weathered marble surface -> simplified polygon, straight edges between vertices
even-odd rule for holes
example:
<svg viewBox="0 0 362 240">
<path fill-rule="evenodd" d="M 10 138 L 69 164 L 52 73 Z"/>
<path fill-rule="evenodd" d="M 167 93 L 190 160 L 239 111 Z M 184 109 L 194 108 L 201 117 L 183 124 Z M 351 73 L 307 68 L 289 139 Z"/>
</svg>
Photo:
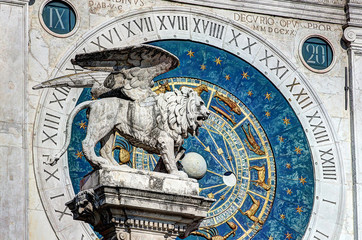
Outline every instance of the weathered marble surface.
<svg viewBox="0 0 362 240">
<path fill-rule="evenodd" d="M 131 170 L 127 168 L 121 169 L 113 167 L 108 169 L 101 169 L 93 172 L 83 179 L 82 191 L 77 194 L 74 199 L 70 201 L 66 204 L 72 212 L 74 219 L 84 221 L 94 226 L 95 230 L 99 232 L 104 236 L 106 240 L 115 239 L 119 240 L 142 239 L 158 240 L 171 239 L 175 239 L 178 235 L 185 236 L 197 228 L 203 218 L 207 217 L 207 212 L 214 200 L 205 198 L 199 196 L 199 185 L 196 180 L 182 178 L 164 173 L 143 171 L 135 169 Z"/>
<path fill-rule="evenodd" d="M 295 64 L 300 72 L 305 75 L 314 91 L 319 97 L 320 103 L 329 115 L 340 149 L 344 173 L 343 178 L 346 195 L 342 213 L 335 214 L 343 214 L 343 220 L 339 224 L 341 235 L 334 237 L 339 240 L 344 239 L 348 240 L 353 239 L 354 233 L 353 227 L 354 223 L 353 216 L 353 188 L 351 158 L 350 122 L 349 111 L 344 111 L 344 67 L 348 65 L 347 53 L 340 45 L 340 39 L 342 35 L 342 24 L 329 24 L 332 31 L 324 31 L 319 29 L 321 23 L 288 18 L 276 18 L 268 15 L 254 14 L 260 17 L 270 17 L 274 19 L 273 31 L 262 31 L 255 27 L 266 26 L 262 23 L 250 23 L 240 22 L 240 24 L 248 26 L 251 30 L 257 33 L 283 53 L 289 60 Z M 29 88 L 36 84 L 55 75 L 57 70 L 57 63 L 68 53 L 69 49 L 91 29 L 114 17 L 119 17 L 121 12 L 111 10 L 107 7 L 102 9 L 102 1 L 97 1 L 91 6 L 90 1 L 79 1 L 75 3 L 80 14 L 82 23 L 75 35 L 66 39 L 58 39 L 50 36 L 40 26 L 38 17 L 40 1 L 36 1 L 29 9 L 30 38 L 29 85 L 27 89 L 30 98 L 25 100 L 29 103 L 28 119 L 30 123 L 34 123 L 41 92 L 36 93 Z M 299 41 L 309 34 L 320 34 L 332 40 L 337 50 L 338 60 L 334 68 L 326 74 L 316 74 L 304 68 L 299 59 L 298 52 Z M 31 192 L 29 206 L 29 222 L 31 235 L 30 239 L 41 239 L 45 236 L 49 239 L 56 239 L 55 231 L 48 222 L 43 205 L 37 192 L 37 185 L 34 179 L 34 173 L 31 168 L 30 186 Z M 220 15 L 233 21 L 239 21 L 233 17 L 234 11 L 229 11 L 213 8 L 191 6 L 192 9 L 209 12 L 216 15 Z M 143 9 L 154 5 L 161 6 L 170 6 L 175 9 L 177 5 L 166 1 L 144 1 L 144 5 L 140 2 L 134 6 L 128 5 L 126 9 Z M 275 29 L 281 30 L 280 21 L 294 20 L 299 23 L 296 27 L 286 26 L 282 29 L 295 31 L 296 35 L 281 34 L 279 30 L 276 34 Z M 320 209 L 315 215 L 328 216 L 328 209 Z M 29 124 L 28 137 L 32 137 L 33 126 Z M 101 43 L 108 43 L 105 37 L 99 35 Z M 333 184 L 329 189 L 329 195 L 333 196 Z M 356 113 L 360 115 L 359 104 L 356 104 Z M 176 35 L 170 30 L 169 39 Z M 359 130 L 355 129 L 356 135 L 360 135 Z M 97 38 L 93 37 L 91 41 L 97 42 Z M 7 191 L 8 182 L 3 188 Z M 104 32 L 105 36 L 109 38 L 108 32 Z M 5 140 L 13 138 L 6 135 Z M 88 4 L 90 9 L 83 7 Z M 5 46 L 8 46 L 8 42 L 4 42 Z M 4 231 L 8 231 L 7 225 Z M 10 21 L 9 26 L 13 26 Z M 308 24 L 312 24 L 310 29 Z M 303 29 L 303 25 L 308 26 Z M 250 13 L 242 12 L 247 15 Z M 356 73 L 358 77 L 360 73 Z"/>
<path fill-rule="evenodd" d="M 12 1 L 6 0 L 0 2 L 0 31 L 2 35 L 0 39 L 0 74 L 2 86 L 0 90 L 0 164 L 0 235 L 2 239 L 26 239 L 28 235 L 27 227 L 28 215 L 27 207 L 28 181 L 28 143 L 26 131 L 28 122 L 27 103 L 27 30 L 28 32 L 27 21 L 28 16 L 27 7 L 27 1 Z"/>
</svg>

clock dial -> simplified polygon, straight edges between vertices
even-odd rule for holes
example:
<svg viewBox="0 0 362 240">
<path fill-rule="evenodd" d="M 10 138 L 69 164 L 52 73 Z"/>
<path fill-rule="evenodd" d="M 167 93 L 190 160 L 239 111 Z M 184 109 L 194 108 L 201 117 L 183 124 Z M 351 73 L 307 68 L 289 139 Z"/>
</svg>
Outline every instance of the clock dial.
<svg viewBox="0 0 362 240">
<path fill-rule="evenodd" d="M 150 43 L 168 50 L 180 58 L 179 67 L 156 78 L 154 92 L 167 91 L 167 83 L 171 90 L 183 87 L 191 87 L 200 91 L 200 95 L 211 112 L 210 116 L 201 129 L 198 137 L 188 137 L 184 145 L 188 153 L 198 153 L 206 160 L 207 168 L 205 176 L 199 180 L 200 188 L 200 195 L 216 199 L 200 229 L 187 239 L 204 239 L 204 236 L 223 236 L 235 234 L 235 239 L 285 239 L 287 235 L 295 239 L 301 239 L 304 234 L 310 218 L 313 205 L 314 187 L 314 175 L 310 148 L 302 127 L 297 117 L 288 102 L 271 82 L 250 64 L 223 50 L 203 44 L 187 41 L 172 41 L 168 40 Z M 73 125 L 72 141 L 68 152 L 69 170 L 75 192 L 79 192 L 79 180 L 92 169 L 81 154 L 81 141 L 85 136 L 87 123 L 86 111 L 81 111 L 75 119 Z M 139 169 L 153 170 L 160 156 L 149 154 L 141 149 L 134 148 L 118 135 L 115 141 L 114 157 L 120 162 Z M 91 99 L 90 90 L 86 88 L 79 97 L 77 104 Z"/>
</svg>

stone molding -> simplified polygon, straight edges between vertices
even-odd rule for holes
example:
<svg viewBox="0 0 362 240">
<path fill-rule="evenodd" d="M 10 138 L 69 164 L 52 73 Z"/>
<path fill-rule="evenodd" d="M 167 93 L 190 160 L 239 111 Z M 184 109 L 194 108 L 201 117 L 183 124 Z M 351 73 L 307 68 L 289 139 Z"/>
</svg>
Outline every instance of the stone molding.
<svg viewBox="0 0 362 240">
<path fill-rule="evenodd" d="M 266 0 L 252 1 L 254 0 L 227 0 L 223 1 L 207 0 L 170 0 L 170 1 L 209 7 L 218 8 L 236 11 L 249 12 L 262 14 L 283 17 L 293 18 L 314 21 L 329 23 L 342 24 L 346 24 L 346 15 L 344 11 L 344 1 L 338 1 L 338 3 L 320 3 L 320 1 L 305 0 L 301 1 Z"/>
<path fill-rule="evenodd" d="M 362 1 L 357 3 L 353 2 L 349 2 L 346 9 L 347 21 L 348 26 L 361 27 L 362 27 Z"/>
<path fill-rule="evenodd" d="M 85 185 L 89 188 L 80 192 L 70 201 L 66 203 L 67 207 L 72 211 L 74 219 L 84 221 L 94 226 L 94 229 L 102 234 L 106 240 L 133 239 L 138 239 L 139 236 L 154 240 L 159 240 L 167 238 L 174 239 L 178 236 L 187 236 L 193 231 L 197 229 L 201 222 L 207 215 L 208 210 L 214 200 L 198 196 L 198 183 L 191 179 L 184 179 L 162 173 L 153 172 L 152 177 L 145 179 L 149 174 L 145 171 L 131 171 L 115 169 L 111 170 L 102 170 L 93 171 L 84 181 L 91 182 Z M 163 183 L 163 187 L 155 189 L 147 189 L 145 185 L 152 185 L 154 181 L 159 181 Z M 171 177 L 172 182 L 167 182 L 168 177 Z M 129 177 L 132 181 L 124 181 Z M 143 182 L 145 186 L 138 187 Z M 187 188 L 191 188 L 191 192 L 188 192 Z M 189 181 L 191 185 L 184 184 Z M 179 193 L 175 192 L 178 187 Z M 169 185 L 174 185 L 171 189 Z"/>
<path fill-rule="evenodd" d="M 361 48 L 362 50 L 362 28 L 354 27 L 347 27 L 344 31 L 343 38 L 349 43 L 350 47 L 355 48 Z"/>
</svg>

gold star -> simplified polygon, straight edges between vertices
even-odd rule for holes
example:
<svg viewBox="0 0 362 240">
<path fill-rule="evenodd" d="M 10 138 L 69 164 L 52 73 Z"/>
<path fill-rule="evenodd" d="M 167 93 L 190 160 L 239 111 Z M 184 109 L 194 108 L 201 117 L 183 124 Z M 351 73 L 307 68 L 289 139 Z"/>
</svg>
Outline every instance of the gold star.
<svg viewBox="0 0 362 240">
<path fill-rule="evenodd" d="M 295 154 L 301 154 L 302 149 L 301 149 L 298 147 L 300 146 L 296 147 L 294 151 L 297 153 Z"/>
<path fill-rule="evenodd" d="M 268 118 L 269 118 L 271 114 L 270 113 L 268 110 L 265 114 Z"/>
<path fill-rule="evenodd" d="M 230 80 L 230 76 L 229 75 L 225 75 L 225 79 L 228 80 Z"/>
<path fill-rule="evenodd" d="M 225 200 L 225 196 L 223 194 L 220 198 L 221 200 Z"/>
<path fill-rule="evenodd" d="M 93 95 L 91 98 L 92 100 L 96 100 L 96 99 Z"/>
<path fill-rule="evenodd" d="M 287 194 L 290 195 L 292 194 L 292 190 L 291 189 L 287 189 Z"/>
<path fill-rule="evenodd" d="M 86 122 L 81 121 L 79 124 L 80 128 L 85 129 L 87 127 Z"/>
<path fill-rule="evenodd" d="M 291 165 L 292 164 L 288 163 L 286 164 L 286 168 L 290 169 L 291 167 Z"/>
<path fill-rule="evenodd" d="M 265 99 L 266 99 L 270 100 L 271 98 L 271 94 L 267 92 L 265 95 Z"/>
<path fill-rule="evenodd" d="M 248 73 L 243 71 L 242 75 L 244 80 L 244 78 L 247 79 L 248 79 L 249 76 Z"/>
<path fill-rule="evenodd" d="M 222 60 L 220 60 L 220 57 L 218 58 L 215 57 L 215 61 L 213 61 L 217 64 L 215 65 L 221 65 Z"/>
<path fill-rule="evenodd" d="M 229 161 L 232 161 L 233 160 L 232 156 L 229 155 L 228 158 Z"/>
<path fill-rule="evenodd" d="M 288 118 L 286 116 L 283 120 L 284 124 L 287 126 L 289 123 L 290 125 L 290 119 L 286 119 Z"/>
<path fill-rule="evenodd" d="M 292 236 L 288 231 L 286 235 L 285 233 L 287 239 L 292 239 Z"/>
<path fill-rule="evenodd" d="M 209 197 L 207 198 L 214 199 L 215 195 L 213 193 L 209 193 L 207 196 Z"/>
<path fill-rule="evenodd" d="M 301 177 L 299 180 L 301 184 L 302 182 L 303 186 L 306 182 L 306 178 L 304 178 L 301 176 Z"/>
<path fill-rule="evenodd" d="M 187 50 L 188 53 L 186 54 L 191 57 L 189 58 L 194 57 L 194 52 L 192 52 L 191 48 L 188 52 Z"/>
<path fill-rule="evenodd" d="M 280 214 L 280 217 L 283 221 L 285 219 L 285 215 L 284 214 Z"/>
<path fill-rule="evenodd" d="M 284 142 L 285 139 L 281 136 L 279 136 L 278 139 L 280 142 Z"/>
<path fill-rule="evenodd" d="M 75 154 L 77 157 L 78 158 L 82 158 L 84 156 L 82 152 L 83 151 L 77 151 L 77 153 Z"/>
<path fill-rule="evenodd" d="M 248 93 L 249 96 L 252 96 L 253 95 L 252 91 L 249 90 Z"/>
<path fill-rule="evenodd" d="M 202 69 L 204 71 L 206 69 L 206 65 L 202 64 L 201 66 L 200 64 L 200 69 Z"/>
<path fill-rule="evenodd" d="M 298 207 L 296 209 L 299 214 L 303 212 L 302 207 L 301 208 L 298 204 Z"/>
<path fill-rule="evenodd" d="M 269 240 L 274 240 L 274 238 L 270 235 L 268 239 Z"/>
</svg>

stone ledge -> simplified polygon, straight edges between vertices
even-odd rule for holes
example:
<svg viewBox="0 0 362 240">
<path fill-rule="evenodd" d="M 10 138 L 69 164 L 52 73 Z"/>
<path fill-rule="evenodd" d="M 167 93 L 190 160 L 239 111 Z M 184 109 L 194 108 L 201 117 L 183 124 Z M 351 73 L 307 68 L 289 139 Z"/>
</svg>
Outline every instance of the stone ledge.
<svg viewBox="0 0 362 240">
<path fill-rule="evenodd" d="M 99 232 L 107 239 L 114 239 L 115 236 L 123 236 L 123 239 L 145 239 L 162 240 L 167 235 L 170 239 L 174 239 L 178 236 L 185 237 L 198 228 L 201 222 L 207 215 L 208 210 L 215 200 L 199 196 L 198 192 L 199 186 L 196 180 L 187 178 L 183 178 L 176 176 L 163 173 L 142 171 L 120 167 L 113 168 L 97 170 L 85 177 L 82 181 L 81 187 L 82 191 L 77 194 L 74 199 L 66 203 L 73 214 L 73 219 L 84 221 L 93 225 L 95 230 Z"/>
<path fill-rule="evenodd" d="M 181 178 L 181 177 L 164 173 L 138 170 L 127 167 L 113 167 L 115 168 L 101 169 L 93 172 L 85 177 L 81 182 L 81 190 L 93 189 L 100 186 L 117 187 L 131 189 L 146 190 L 152 192 L 157 192 L 181 195 L 187 195 L 198 196 L 199 186 L 198 182 L 194 179 L 186 178 Z"/>
</svg>

